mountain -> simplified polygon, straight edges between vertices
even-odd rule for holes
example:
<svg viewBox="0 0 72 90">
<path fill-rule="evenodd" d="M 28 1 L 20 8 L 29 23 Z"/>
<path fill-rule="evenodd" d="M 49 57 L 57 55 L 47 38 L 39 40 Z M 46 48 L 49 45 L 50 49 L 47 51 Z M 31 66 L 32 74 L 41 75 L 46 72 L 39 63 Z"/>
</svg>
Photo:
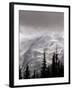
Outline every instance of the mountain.
<svg viewBox="0 0 72 90">
<path fill-rule="evenodd" d="M 63 63 L 64 61 L 64 41 L 63 37 L 60 37 L 60 35 L 57 35 L 53 37 L 52 35 L 42 35 L 42 36 L 29 40 L 29 39 L 25 41 L 21 42 L 20 58 L 20 61 L 22 58 L 22 65 L 21 63 L 22 71 L 23 73 L 26 67 L 26 65 L 30 65 L 29 66 L 31 73 L 32 75 L 32 73 L 34 70 L 34 69 L 38 71 L 39 73 L 43 59 L 43 54 L 45 49 L 46 55 L 46 59 L 47 65 L 50 65 L 52 62 L 52 56 L 55 51 L 56 53 L 56 49 L 57 49 L 57 53 L 60 55 L 58 56 L 60 61 Z"/>
</svg>

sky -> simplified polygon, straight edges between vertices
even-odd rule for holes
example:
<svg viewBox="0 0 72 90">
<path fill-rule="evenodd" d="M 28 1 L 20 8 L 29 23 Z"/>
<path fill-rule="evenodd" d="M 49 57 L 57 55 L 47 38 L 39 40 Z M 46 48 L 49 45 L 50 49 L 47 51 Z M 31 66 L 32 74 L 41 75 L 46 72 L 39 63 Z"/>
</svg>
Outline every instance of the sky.
<svg viewBox="0 0 72 90">
<path fill-rule="evenodd" d="M 20 27 L 20 32 L 26 35 L 31 35 L 36 34 L 43 33 L 47 32 L 45 33 L 50 32 L 62 32 L 64 29 L 64 13 L 62 12 L 49 12 L 35 11 L 28 11 L 20 10 L 19 13 L 19 27 L 20 25 L 19 29 Z"/>
</svg>

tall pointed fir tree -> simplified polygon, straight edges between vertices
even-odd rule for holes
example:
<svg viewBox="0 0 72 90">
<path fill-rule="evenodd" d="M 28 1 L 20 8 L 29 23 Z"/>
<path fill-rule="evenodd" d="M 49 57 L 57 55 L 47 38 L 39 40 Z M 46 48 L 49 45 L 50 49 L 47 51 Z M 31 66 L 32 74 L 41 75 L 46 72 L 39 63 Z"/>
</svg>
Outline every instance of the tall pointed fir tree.
<svg viewBox="0 0 72 90">
<path fill-rule="evenodd" d="M 37 71 L 35 77 L 37 78 L 41 78 L 40 77 L 39 75 Z"/>
<path fill-rule="evenodd" d="M 32 78 L 35 78 L 36 76 L 36 71 L 34 70 Z"/>
<path fill-rule="evenodd" d="M 51 77 L 51 71 L 50 73 L 51 68 L 52 67 L 48 66 L 46 68 L 46 75 L 47 79 L 49 77 Z"/>
<path fill-rule="evenodd" d="M 22 79 L 22 77 L 21 74 L 22 76 L 20 65 L 19 68 L 19 79 Z"/>
<path fill-rule="evenodd" d="M 58 63 L 59 63 L 58 57 L 57 46 L 56 47 L 56 76 L 58 76 L 59 71 L 59 67 Z"/>
<path fill-rule="evenodd" d="M 30 74 L 29 67 L 27 64 L 26 69 L 24 73 L 24 79 L 29 79 L 30 78 Z"/>
<path fill-rule="evenodd" d="M 57 50 L 57 46 L 56 48 L 56 52 L 53 54 L 52 63 L 52 73 L 53 77 L 55 77 L 59 76 L 59 62 Z"/>
<path fill-rule="evenodd" d="M 64 66 L 61 62 L 61 64 L 59 68 L 59 76 L 62 77 L 64 76 Z"/>
<path fill-rule="evenodd" d="M 46 77 L 46 60 L 45 49 L 43 55 L 44 56 L 43 59 L 41 70 L 41 77 L 44 78 Z"/>
<path fill-rule="evenodd" d="M 55 65 L 55 61 L 56 57 L 55 59 L 56 54 L 54 52 L 52 59 L 52 76 L 55 76 L 55 68 L 56 70 Z"/>
<path fill-rule="evenodd" d="M 57 45 L 56 47 L 56 62 L 58 65 L 58 56 L 57 49 Z"/>
</svg>

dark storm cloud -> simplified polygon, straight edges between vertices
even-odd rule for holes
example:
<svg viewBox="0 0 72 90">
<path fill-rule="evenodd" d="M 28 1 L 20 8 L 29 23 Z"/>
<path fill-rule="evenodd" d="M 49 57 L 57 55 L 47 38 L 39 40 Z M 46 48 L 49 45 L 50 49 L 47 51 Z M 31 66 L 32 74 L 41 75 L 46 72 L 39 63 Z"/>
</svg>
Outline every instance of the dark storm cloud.
<svg viewBox="0 0 72 90">
<path fill-rule="evenodd" d="M 52 28 L 49 30 L 55 30 L 55 29 L 59 30 L 63 30 L 64 26 L 64 13 L 62 12 L 44 12 L 40 11 L 42 12 L 38 11 L 28 11 L 20 10 L 19 13 L 19 19 L 20 21 L 19 22 L 21 26 L 23 26 L 36 28 L 40 27 L 38 28 L 44 28 L 42 29 L 47 28 Z"/>
</svg>

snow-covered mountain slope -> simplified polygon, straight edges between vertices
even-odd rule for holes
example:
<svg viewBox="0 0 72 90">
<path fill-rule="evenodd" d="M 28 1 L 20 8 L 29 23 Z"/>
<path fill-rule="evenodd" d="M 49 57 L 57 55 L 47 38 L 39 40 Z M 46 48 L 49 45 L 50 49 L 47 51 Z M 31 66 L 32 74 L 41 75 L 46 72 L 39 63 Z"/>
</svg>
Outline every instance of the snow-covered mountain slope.
<svg viewBox="0 0 72 90">
<path fill-rule="evenodd" d="M 27 39 L 22 41 L 20 45 L 21 45 L 20 48 L 20 63 L 22 59 L 22 61 L 21 65 L 23 72 L 25 69 L 26 65 L 29 65 L 30 70 L 33 71 L 34 69 L 39 71 L 41 67 L 41 64 L 43 60 L 43 55 L 45 49 L 46 55 L 46 59 L 47 65 L 51 64 L 52 60 L 52 56 L 55 51 L 56 53 L 56 49 L 57 49 L 57 53 L 60 54 L 58 56 L 60 61 L 63 63 L 64 61 L 64 40 L 62 36 L 60 35 L 55 34 L 57 35 L 54 34 L 54 36 L 49 34 L 45 34 L 47 35 L 42 35 L 42 36 L 31 39 Z"/>
</svg>

